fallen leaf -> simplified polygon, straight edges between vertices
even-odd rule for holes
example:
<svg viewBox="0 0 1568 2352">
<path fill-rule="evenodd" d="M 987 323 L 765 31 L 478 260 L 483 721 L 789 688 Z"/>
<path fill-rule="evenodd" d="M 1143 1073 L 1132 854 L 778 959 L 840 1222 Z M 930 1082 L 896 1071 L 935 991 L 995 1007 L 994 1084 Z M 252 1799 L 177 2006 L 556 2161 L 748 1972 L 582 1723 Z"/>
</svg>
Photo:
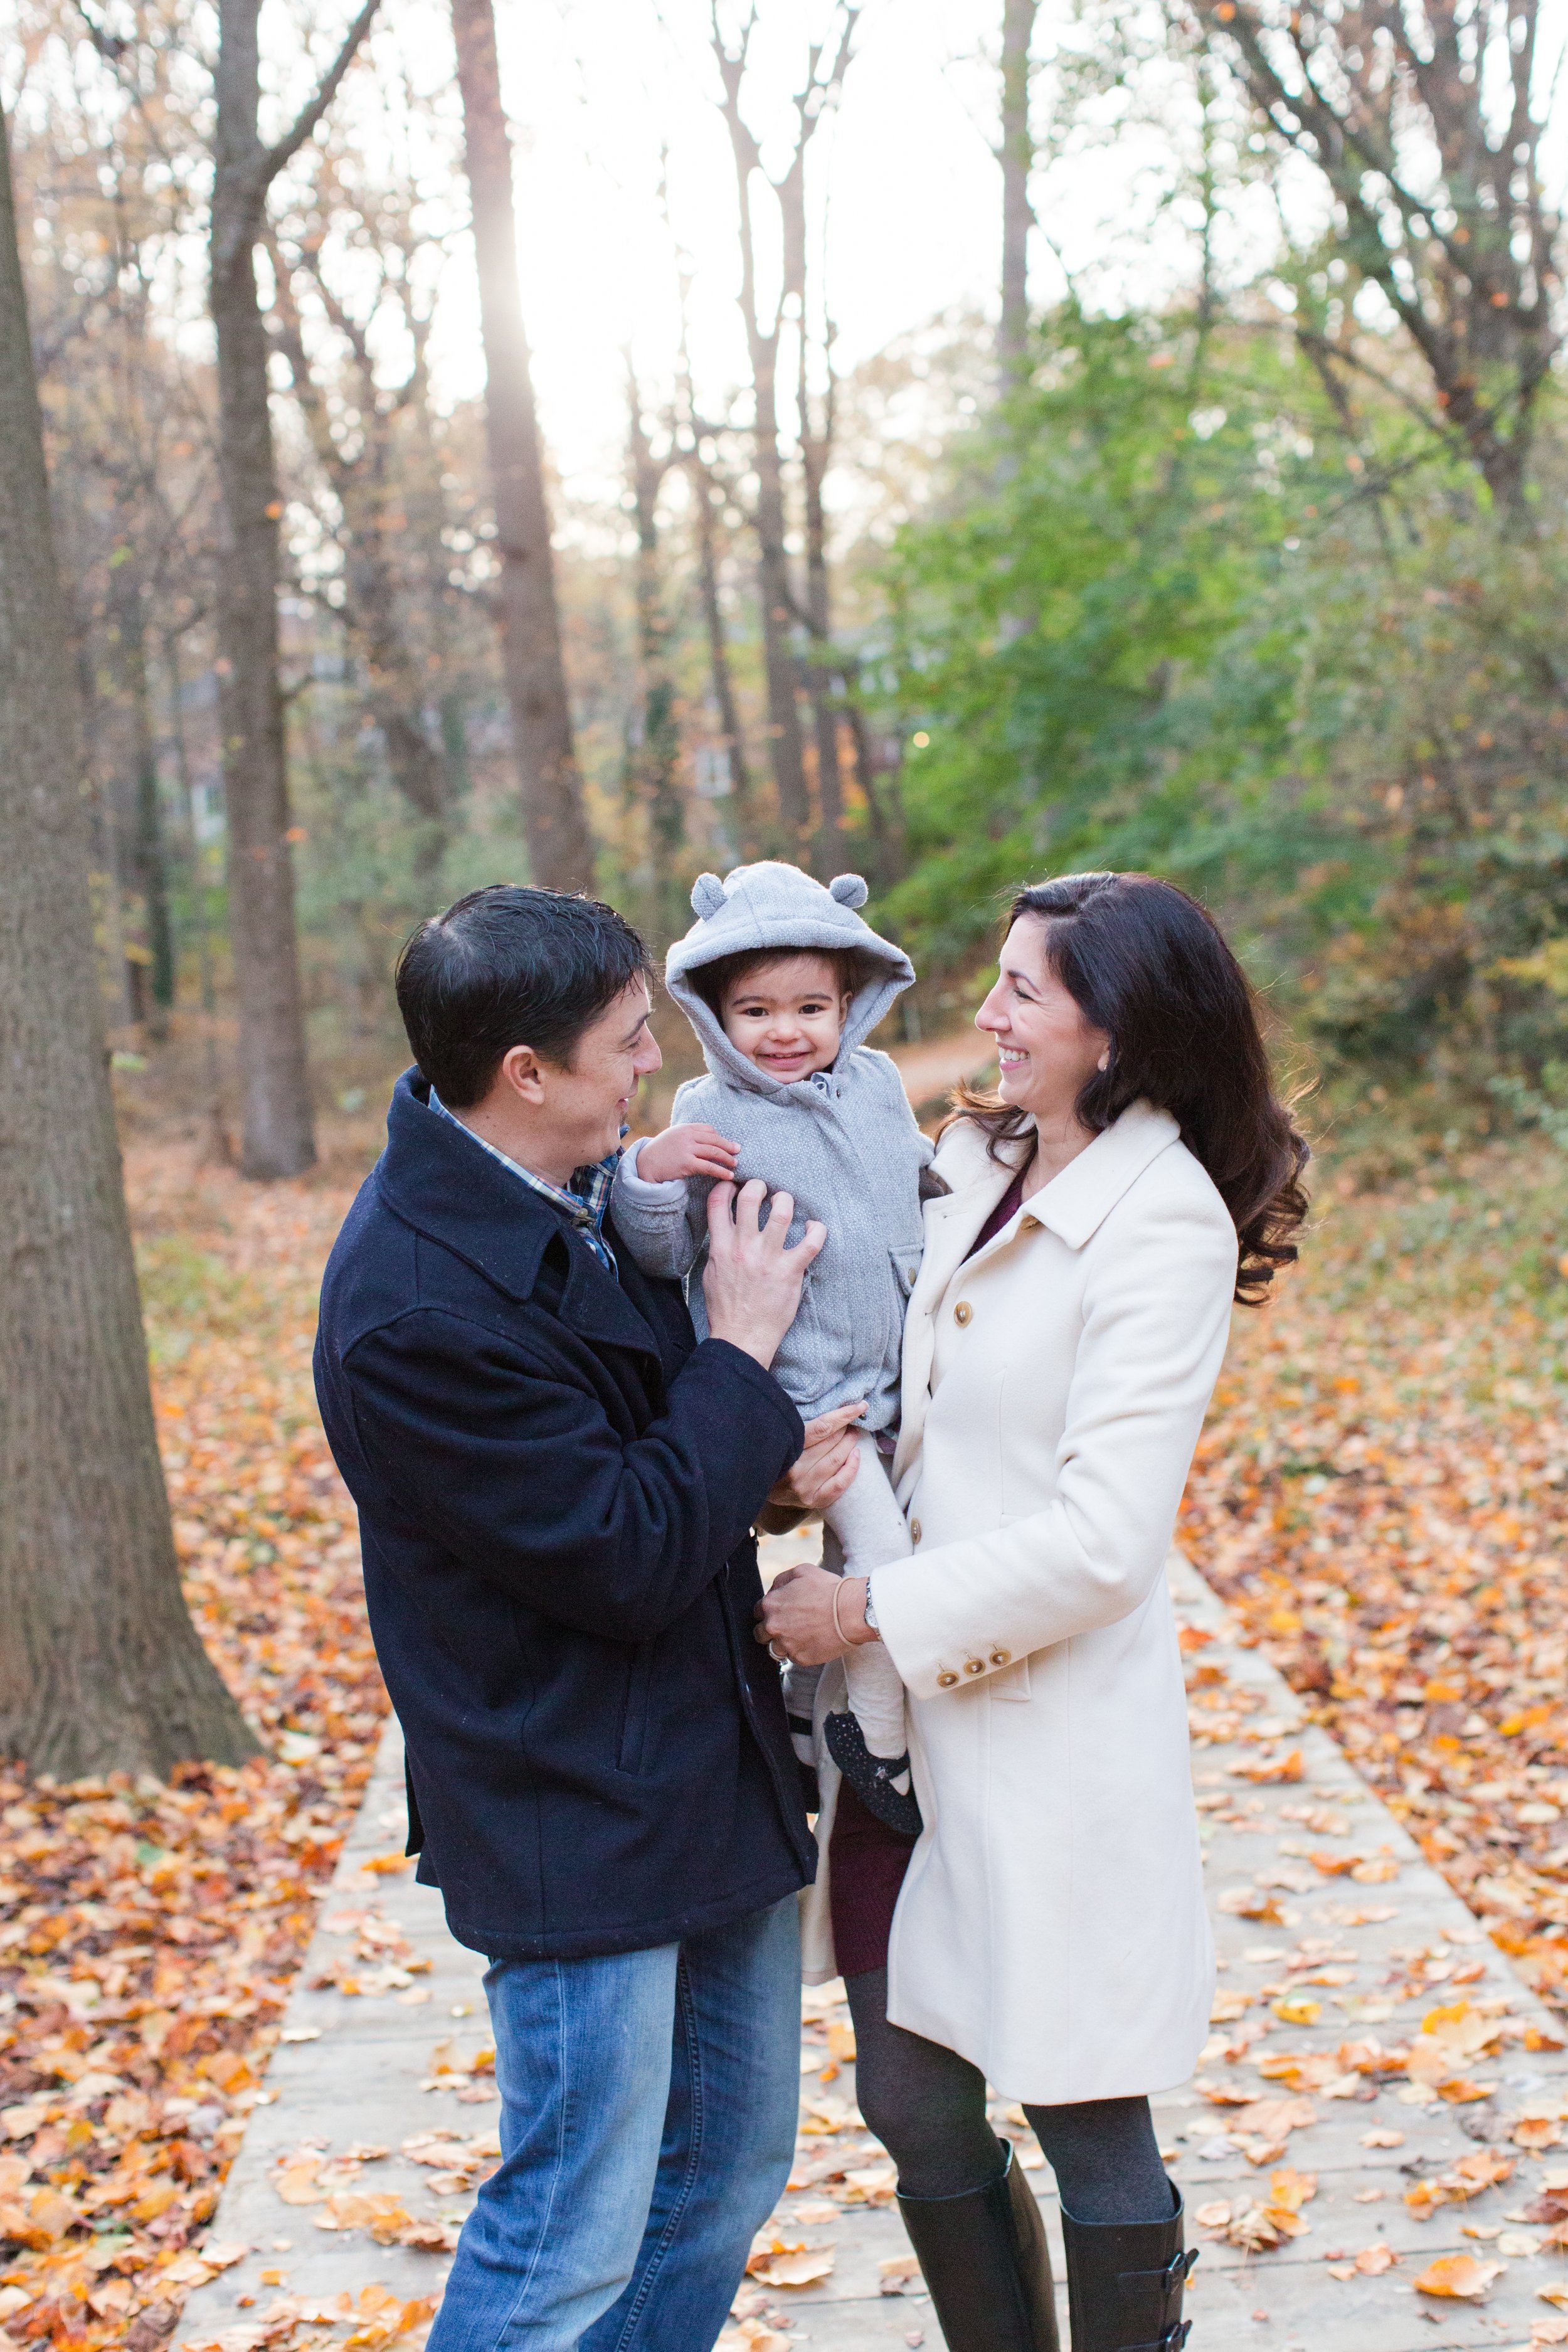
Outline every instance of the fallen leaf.
<svg viewBox="0 0 1568 2352">
<path fill-rule="evenodd" d="M 1471 2301 L 1483 2301 L 1492 2283 L 1502 2274 L 1506 2266 L 1500 2263 L 1484 2263 L 1468 2254 L 1438 2257 L 1413 2282 L 1416 2291 L 1432 2296 Z"/>
<path fill-rule="evenodd" d="M 1302 1752 L 1294 1748 L 1282 1759 L 1231 1765 L 1228 1769 L 1232 1778 L 1242 1779 L 1258 1785 L 1279 1784 L 1302 1781 L 1306 1777 Z"/>
<path fill-rule="evenodd" d="M 830 2274 L 835 2265 L 835 2251 L 831 2244 L 770 2255 L 761 2264 L 748 2263 L 748 2272 L 766 2285 L 775 2287 L 803 2287 L 817 2284 Z"/>
</svg>

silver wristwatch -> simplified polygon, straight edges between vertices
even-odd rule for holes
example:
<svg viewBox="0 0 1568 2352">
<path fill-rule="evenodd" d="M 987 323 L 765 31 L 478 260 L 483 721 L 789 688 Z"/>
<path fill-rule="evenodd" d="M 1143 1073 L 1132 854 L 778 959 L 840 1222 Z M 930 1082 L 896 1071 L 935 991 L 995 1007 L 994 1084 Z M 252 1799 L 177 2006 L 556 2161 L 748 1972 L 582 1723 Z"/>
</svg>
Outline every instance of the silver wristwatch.
<svg viewBox="0 0 1568 2352">
<path fill-rule="evenodd" d="M 879 1626 L 872 1601 L 870 1580 L 868 1576 L 866 1581 L 866 1590 L 864 1604 L 864 1622 L 869 1630 L 879 1635 Z"/>
</svg>

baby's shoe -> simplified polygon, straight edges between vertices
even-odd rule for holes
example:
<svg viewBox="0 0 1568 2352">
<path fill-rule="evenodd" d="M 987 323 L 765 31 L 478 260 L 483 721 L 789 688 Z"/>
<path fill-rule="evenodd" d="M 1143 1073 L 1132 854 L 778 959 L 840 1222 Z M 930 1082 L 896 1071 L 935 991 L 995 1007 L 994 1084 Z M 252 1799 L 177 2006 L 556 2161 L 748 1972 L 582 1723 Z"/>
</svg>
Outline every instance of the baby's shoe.
<svg viewBox="0 0 1568 2352">
<path fill-rule="evenodd" d="M 923 1820 L 910 1780 L 910 1766 L 908 1751 L 896 1758 L 879 1758 L 868 1749 L 860 1724 L 852 1713 L 829 1713 L 825 1719 L 824 1733 L 827 1748 L 847 1783 L 874 1817 L 894 1831 L 912 1838 L 921 1833 Z"/>
</svg>

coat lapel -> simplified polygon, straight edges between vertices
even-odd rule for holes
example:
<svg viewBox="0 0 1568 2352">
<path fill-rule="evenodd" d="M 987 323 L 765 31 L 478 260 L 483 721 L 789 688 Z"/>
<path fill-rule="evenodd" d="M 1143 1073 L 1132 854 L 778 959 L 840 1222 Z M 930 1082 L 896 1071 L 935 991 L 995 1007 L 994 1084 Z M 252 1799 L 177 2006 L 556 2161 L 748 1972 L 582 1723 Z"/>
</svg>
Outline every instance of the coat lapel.
<svg viewBox="0 0 1568 2352">
<path fill-rule="evenodd" d="M 1074 1250 L 1081 1248 L 1153 1160 L 1180 1137 L 1180 1125 L 1172 1114 L 1142 1100 L 1131 1105 L 1028 1202 L 1033 1215 Z"/>
<path fill-rule="evenodd" d="M 1014 1171 L 982 1155 L 978 1168 L 949 1195 L 926 1202 L 924 1213 L 924 1253 L 906 1318 L 902 1367 L 900 1433 L 891 1476 L 896 1487 L 917 1453 L 929 1398 L 935 1339 L 935 1311 L 955 1270 L 963 1261 L 983 1226 L 1012 1181 Z"/>
<path fill-rule="evenodd" d="M 937 1309 L 950 1282 L 1012 1179 L 1012 1171 L 991 1160 L 976 1130 L 959 1129 L 943 1150 L 942 1172 L 957 1183 L 953 1192 L 925 1206 L 925 1254 L 906 1318 L 900 1434 L 892 1481 L 899 1487 L 918 1454 L 930 1397 Z M 1057 1234 L 1071 1249 L 1081 1248 L 1152 1160 L 1180 1136 L 1179 1124 L 1171 1114 L 1142 1101 L 1131 1106 L 1027 1203 L 1023 1214 Z M 988 1251 L 1005 1245 L 1000 1234 L 987 1245 Z"/>
<path fill-rule="evenodd" d="M 496 1288 L 519 1302 L 531 1298 L 538 1283 L 542 1260 L 552 1241 L 559 1239 L 566 1249 L 568 1271 L 558 1310 L 562 1320 L 590 1343 L 630 1349 L 660 1360 L 656 1336 L 619 1284 L 584 1246 L 574 1246 L 565 1220 L 542 1199 L 428 1106 L 426 1083 L 412 1071 L 399 1079 L 388 1120 L 388 1144 L 376 1171 L 376 1182 L 386 1203 L 402 1221 L 461 1257 Z"/>
</svg>

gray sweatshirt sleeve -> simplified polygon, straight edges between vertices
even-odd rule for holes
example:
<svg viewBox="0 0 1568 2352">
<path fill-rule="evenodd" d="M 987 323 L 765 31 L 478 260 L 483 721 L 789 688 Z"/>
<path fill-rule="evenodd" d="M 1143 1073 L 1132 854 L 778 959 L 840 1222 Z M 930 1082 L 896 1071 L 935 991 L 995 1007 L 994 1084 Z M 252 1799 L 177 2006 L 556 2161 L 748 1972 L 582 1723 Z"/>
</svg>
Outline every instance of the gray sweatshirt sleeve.
<svg viewBox="0 0 1568 2352">
<path fill-rule="evenodd" d="M 698 1259 L 706 1238 L 706 1199 L 711 1184 L 706 1180 L 643 1181 L 636 1167 L 644 1142 L 651 1139 L 642 1138 L 624 1151 L 614 1181 L 610 1204 L 616 1232 L 643 1272 L 660 1277 L 683 1279 Z"/>
</svg>

